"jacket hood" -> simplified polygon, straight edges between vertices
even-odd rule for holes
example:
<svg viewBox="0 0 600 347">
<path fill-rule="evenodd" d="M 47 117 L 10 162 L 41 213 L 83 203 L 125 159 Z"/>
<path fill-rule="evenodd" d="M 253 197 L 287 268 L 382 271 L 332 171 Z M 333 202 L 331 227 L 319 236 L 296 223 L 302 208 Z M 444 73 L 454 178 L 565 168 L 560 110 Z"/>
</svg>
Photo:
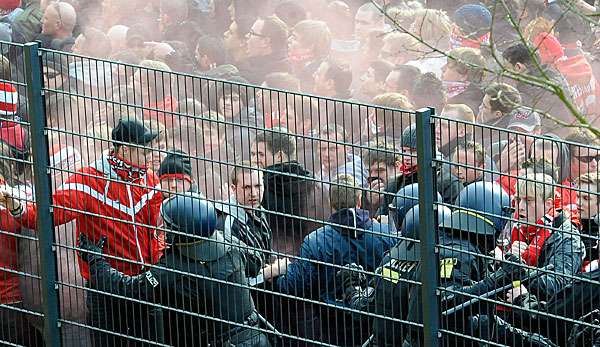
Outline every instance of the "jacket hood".
<svg viewBox="0 0 600 347">
<path fill-rule="evenodd" d="M 311 173 L 305 169 L 302 165 L 295 161 L 276 164 L 265 168 L 267 171 L 264 178 L 266 186 L 273 187 L 278 191 L 286 191 L 289 193 L 301 193 L 305 188 L 303 183 L 305 182 L 307 177 L 312 177 Z"/>
<path fill-rule="evenodd" d="M 353 238 L 359 238 L 362 234 L 362 230 L 368 229 L 372 226 L 372 222 L 369 216 L 369 211 L 360 209 L 350 208 L 352 209 L 342 209 L 334 212 L 327 221 L 339 225 L 331 226 L 337 231 Z"/>
</svg>

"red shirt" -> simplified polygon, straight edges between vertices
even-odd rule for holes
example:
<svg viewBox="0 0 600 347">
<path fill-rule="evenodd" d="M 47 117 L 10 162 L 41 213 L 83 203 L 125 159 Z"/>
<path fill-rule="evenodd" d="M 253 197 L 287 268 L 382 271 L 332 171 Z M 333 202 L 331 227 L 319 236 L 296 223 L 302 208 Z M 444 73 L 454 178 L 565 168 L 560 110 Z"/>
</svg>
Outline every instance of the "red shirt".
<svg viewBox="0 0 600 347">
<path fill-rule="evenodd" d="M 0 304 L 7 304 L 16 303 L 21 301 L 21 294 L 19 286 L 19 279 L 17 274 L 5 270 L 18 270 L 17 241 L 17 237 L 10 234 L 18 234 L 20 231 L 20 225 L 10 213 L 7 209 L 0 207 L 0 249 L 2 250 L 0 253 Z"/>
</svg>

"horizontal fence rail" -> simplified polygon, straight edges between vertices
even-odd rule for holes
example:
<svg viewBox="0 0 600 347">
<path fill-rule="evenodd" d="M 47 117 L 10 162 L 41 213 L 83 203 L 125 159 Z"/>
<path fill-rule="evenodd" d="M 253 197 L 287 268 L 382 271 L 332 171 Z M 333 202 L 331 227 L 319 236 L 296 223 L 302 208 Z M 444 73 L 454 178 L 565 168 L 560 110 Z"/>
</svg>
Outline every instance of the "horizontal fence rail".
<svg viewBox="0 0 600 347">
<path fill-rule="evenodd" d="M 18 106 L 14 114 L 0 115 L 0 246 L 0 344 L 48 346 L 439 346 L 490 344 L 496 346 L 589 346 L 600 342 L 599 219 L 598 141 L 581 131 L 565 139 L 517 127 L 504 129 L 472 123 L 473 119 L 445 116 L 441 109 L 399 110 L 160 70 L 159 66 L 137 66 L 73 55 L 29 45 L 11 46 L 14 56 L 1 83 L 13 87 Z"/>
</svg>

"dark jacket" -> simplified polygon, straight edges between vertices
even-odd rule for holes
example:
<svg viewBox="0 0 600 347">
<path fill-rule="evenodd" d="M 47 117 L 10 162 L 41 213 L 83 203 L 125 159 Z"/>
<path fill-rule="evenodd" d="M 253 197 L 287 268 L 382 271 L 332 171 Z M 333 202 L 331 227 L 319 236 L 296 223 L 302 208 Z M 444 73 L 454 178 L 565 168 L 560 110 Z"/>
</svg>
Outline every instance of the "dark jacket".
<svg viewBox="0 0 600 347">
<path fill-rule="evenodd" d="M 286 51 L 280 50 L 281 51 L 276 51 L 269 55 L 253 57 L 246 59 L 239 67 L 240 74 L 245 78 L 252 83 L 259 85 L 264 82 L 266 75 L 275 72 L 291 72 L 291 66 L 288 60 Z"/>
<path fill-rule="evenodd" d="M 254 305 L 248 287 L 231 284 L 246 284 L 245 267 L 246 250 L 242 247 L 231 246 L 241 242 L 230 235 L 217 231 L 214 235 L 214 242 L 202 241 L 198 247 L 202 247 L 201 258 L 191 255 L 182 248 L 174 247 L 168 250 L 158 264 L 158 267 L 137 276 L 127 276 L 110 267 L 109 263 L 103 258 L 91 262 L 90 267 L 91 278 L 98 290 L 146 301 L 163 304 L 183 311 L 205 315 L 222 320 L 204 319 L 180 312 L 166 311 L 165 321 L 172 323 L 165 326 L 177 327 L 170 335 L 168 343 L 179 346 L 197 346 L 216 343 L 227 339 L 236 327 L 224 322 L 244 323 L 254 312 Z"/>
<path fill-rule="evenodd" d="M 600 251 L 598 241 L 599 243 L 600 233 L 599 226 L 594 219 L 581 219 L 582 226 L 581 231 L 581 240 L 585 248 L 586 253 L 584 261 L 588 262 L 600 259 Z"/>
<path fill-rule="evenodd" d="M 295 160 L 266 167 L 264 177 L 264 193 L 262 203 L 263 208 L 267 211 L 267 220 L 273 232 L 273 249 L 278 252 L 297 255 L 302 241 L 306 235 L 320 226 L 325 217 L 330 215 L 330 209 L 324 206 L 329 206 L 328 199 L 320 184 L 314 180 L 314 176 Z M 285 215 L 274 214 L 269 211 L 285 214 Z M 305 218 L 312 219 L 317 221 L 304 220 Z"/>
<path fill-rule="evenodd" d="M 462 183 L 454 176 L 450 172 L 450 167 L 446 164 L 442 164 L 441 168 L 436 175 L 437 185 L 437 190 L 442 196 L 444 202 L 450 204 L 454 204 L 458 195 L 463 188 Z M 378 216 L 383 215 L 388 215 L 389 211 L 389 206 L 392 202 L 398 190 L 404 187 L 418 182 L 418 175 L 416 172 L 407 176 L 402 175 L 397 176 L 390 180 L 385 190 L 383 202 L 381 204 L 377 213 Z"/>
<path fill-rule="evenodd" d="M 576 227 L 569 221 L 565 221 L 558 229 L 558 231 L 553 231 L 550 237 L 545 241 L 538 259 L 538 267 L 543 268 L 549 265 L 555 266 L 552 272 L 557 274 L 547 273 L 529 283 L 527 286 L 528 290 L 542 300 L 547 300 L 562 290 L 573 281 L 567 276 L 573 276 L 581 271 L 585 249 L 578 231 Z"/>
<path fill-rule="evenodd" d="M 264 212 L 261 208 L 249 213 L 235 201 L 233 197 L 227 201 L 222 203 L 216 203 L 215 207 L 217 211 L 217 230 L 221 230 L 226 233 L 230 233 L 236 238 L 243 242 L 244 246 L 253 252 L 247 256 L 246 262 L 247 264 L 246 275 L 250 277 L 256 277 L 260 271 L 269 261 L 272 249 L 272 233 L 268 223 Z"/>
<path fill-rule="evenodd" d="M 476 115 L 484 97 L 484 93 L 480 85 L 474 83 L 470 83 L 465 91 L 455 96 L 447 99 L 447 104 L 464 104 L 468 106 L 472 109 Z"/>
<path fill-rule="evenodd" d="M 370 219 L 368 211 L 359 209 L 342 209 L 331 215 L 327 222 L 341 226 L 327 225 L 309 234 L 303 241 L 300 252 L 301 260 L 291 263 L 288 267 L 286 275 L 279 277 L 276 284 L 280 291 L 284 293 L 315 299 L 330 303 L 336 303 L 336 298 L 340 298 L 344 288 L 341 283 L 336 283 L 336 274 L 339 268 L 321 264 L 315 264 L 314 261 L 342 266 L 353 263 L 361 265 L 365 271 L 373 272 L 380 263 L 385 253 L 397 242 L 388 225 L 374 222 Z"/>
</svg>

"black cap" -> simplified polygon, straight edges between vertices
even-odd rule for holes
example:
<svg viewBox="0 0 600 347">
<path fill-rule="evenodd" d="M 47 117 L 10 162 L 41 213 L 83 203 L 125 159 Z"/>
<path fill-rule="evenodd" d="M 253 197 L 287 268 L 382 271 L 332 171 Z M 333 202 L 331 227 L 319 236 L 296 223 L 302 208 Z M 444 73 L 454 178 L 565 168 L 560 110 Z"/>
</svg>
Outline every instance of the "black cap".
<svg viewBox="0 0 600 347">
<path fill-rule="evenodd" d="M 133 119 L 120 119 L 118 124 L 112 131 L 112 140 L 119 143 L 113 143 L 116 145 L 122 145 L 122 143 L 126 143 L 138 145 L 144 145 L 148 144 L 158 136 L 159 132 L 154 132 L 148 128 L 140 121 Z"/>
<path fill-rule="evenodd" d="M 168 154 L 161 163 L 158 172 L 159 176 L 170 174 L 181 174 L 186 175 L 192 177 L 192 167 L 190 159 L 188 156 L 188 154 L 183 151 L 179 150 L 174 150 Z"/>
</svg>

